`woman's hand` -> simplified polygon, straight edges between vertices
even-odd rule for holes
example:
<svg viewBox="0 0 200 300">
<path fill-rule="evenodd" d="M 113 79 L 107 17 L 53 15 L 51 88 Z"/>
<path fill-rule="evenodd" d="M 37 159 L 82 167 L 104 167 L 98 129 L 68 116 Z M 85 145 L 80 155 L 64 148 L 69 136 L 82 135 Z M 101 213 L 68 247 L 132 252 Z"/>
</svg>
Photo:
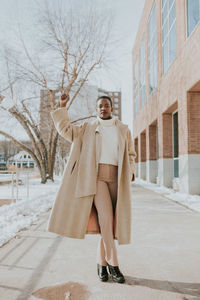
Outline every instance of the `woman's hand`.
<svg viewBox="0 0 200 300">
<path fill-rule="evenodd" d="M 68 94 L 62 94 L 59 99 L 60 103 L 60 107 L 66 107 L 66 104 L 69 102 L 70 98 Z"/>
</svg>

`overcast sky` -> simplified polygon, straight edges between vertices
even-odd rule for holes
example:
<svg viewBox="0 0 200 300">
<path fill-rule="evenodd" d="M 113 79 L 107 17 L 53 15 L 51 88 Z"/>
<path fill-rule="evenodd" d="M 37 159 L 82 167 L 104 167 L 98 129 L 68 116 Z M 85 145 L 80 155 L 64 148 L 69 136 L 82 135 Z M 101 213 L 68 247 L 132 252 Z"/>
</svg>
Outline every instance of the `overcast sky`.
<svg viewBox="0 0 200 300">
<path fill-rule="evenodd" d="M 121 90 L 122 94 L 122 118 L 123 122 L 129 124 L 131 130 L 132 128 L 132 72 L 132 65 L 131 54 L 138 27 L 145 1 L 146 0 L 106 0 L 108 1 L 100 0 L 82 0 L 82 3 L 90 1 L 104 7 L 104 4 L 111 9 L 115 16 L 114 29 L 114 33 L 118 39 L 118 37 L 122 38 L 122 46 L 120 50 L 116 49 L 117 57 L 116 66 L 109 72 L 107 76 L 100 76 L 98 83 L 99 87 L 110 90 Z M 18 22 L 20 23 L 24 31 L 32 37 L 31 33 L 34 20 L 33 21 L 32 7 L 34 7 L 35 0 L 1 0 L 0 19 L 0 42 L 14 39 L 13 30 Z M 56 6 L 57 0 L 47 0 Z M 76 5 L 77 0 L 73 0 L 73 5 Z M 44 0 L 40 0 L 39 4 Z"/>
</svg>

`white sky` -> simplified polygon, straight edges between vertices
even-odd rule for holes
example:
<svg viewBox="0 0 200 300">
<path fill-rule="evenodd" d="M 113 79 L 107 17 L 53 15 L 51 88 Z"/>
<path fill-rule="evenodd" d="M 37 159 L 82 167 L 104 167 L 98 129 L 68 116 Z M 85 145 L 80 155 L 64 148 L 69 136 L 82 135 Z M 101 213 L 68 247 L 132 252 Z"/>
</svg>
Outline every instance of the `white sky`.
<svg viewBox="0 0 200 300">
<path fill-rule="evenodd" d="M 103 7 L 105 5 L 113 11 L 115 15 L 114 31 L 116 38 L 123 37 L 122 42 L 122 47 L 120 50 L 116 49 L 116 56 L 117 58 L 116 65 L 112 67 L 111 71 L 107 73 L 107 76 L 100 76 L 98 83 L 99 87 L 110 90 L 122 90 L 122 119 L 124 123 L 129 124 L 130 129 L 132 130 L 132 114 L 133 110 L 132 105 L 132 63 L 131 54 L 138 28 L 139 23 L 144 5 L 145 0 L 106 0 L 108 1 L 100 0 L 82 0 L 82 3 L 89 1 L 91 1 Z M 1 0 L 0 19 L 0 26 L 1 30 L 0 35 L 0 42 L 9 40 L 13 41 L 15 38 L 12 30 L 16 25 L 17 22 L 19 22 L 24 32 L 33 38 L 30 33 L 31 33 L 34 19 L 32 12 L 32 8 L 34 5 L 35 0 Z M 60 0 L 46 0 L 54 5 Z M 77 0 L 70 1 L 74 4 Z M 37 1 L 41 4 L 42 0 Z M 102 74 L 106 74 L 103 71 Z"/>
</svg>

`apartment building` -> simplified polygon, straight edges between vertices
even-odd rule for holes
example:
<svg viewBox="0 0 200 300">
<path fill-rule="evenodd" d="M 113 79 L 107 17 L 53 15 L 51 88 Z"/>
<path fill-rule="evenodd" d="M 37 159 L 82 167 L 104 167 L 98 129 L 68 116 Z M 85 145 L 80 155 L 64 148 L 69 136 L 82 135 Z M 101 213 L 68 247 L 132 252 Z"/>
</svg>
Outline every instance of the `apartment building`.
<svg viewBox="0 0 200 300">
<path fill-rule="evenodd" d="M 137 160 L 137 176 L 147 181 L 170 187 L 185 193 L 200 194 L 200 0 L 149 0 L 145 3 L 137 34 L 132 53 L 133 71 L 133 103 L 134 109 L 133 116 L 134 120 L 133 127 L 135 148 L 138 155 Z"/>
</svg>

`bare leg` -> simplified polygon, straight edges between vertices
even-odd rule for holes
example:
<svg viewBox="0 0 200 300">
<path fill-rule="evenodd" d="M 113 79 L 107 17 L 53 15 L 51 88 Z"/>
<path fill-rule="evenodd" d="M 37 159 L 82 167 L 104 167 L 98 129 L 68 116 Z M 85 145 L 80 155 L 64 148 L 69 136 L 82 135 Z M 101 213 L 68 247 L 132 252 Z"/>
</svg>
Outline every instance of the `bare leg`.
<svg viewBox="0 0 200 300">
<path fill-rule="evenodd" d="M 98 216 L 101 232 L 102 241 L 100 240 L 98 249 L 97 262 L 98 263 L 102 265 L 106 265 L 106 262 L 113 266 L 118 266 L 117 252 L 113 235 L 113 209 L 112 202 L 109 190 L 108 185 L 106 182 L 98 180 L 97 185 L 97 192 L 94 199 L 94 203 L 96 207 L 98 214 Z"/>
</svg>

